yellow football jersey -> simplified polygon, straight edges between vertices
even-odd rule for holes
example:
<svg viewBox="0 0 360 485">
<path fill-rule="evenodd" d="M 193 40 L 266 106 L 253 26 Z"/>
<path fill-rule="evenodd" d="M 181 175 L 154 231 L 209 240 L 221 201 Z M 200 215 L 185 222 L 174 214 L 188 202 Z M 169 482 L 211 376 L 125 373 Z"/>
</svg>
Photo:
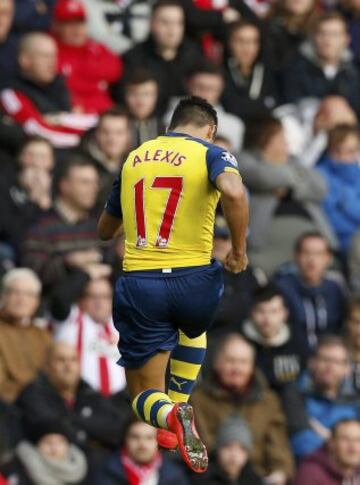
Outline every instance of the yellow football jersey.
<svg viewBox="0 0 360 485">
<path fill-rule="evenodd" d="M 215 185 L 216 178 L 220 173 L 227 171 L 239 174 L 238 166 L 235 157 L 221 148 L 185 134 L 172 132 L 144 143 L 130 153 L 122 168 L 119 179 L 115 181 L 113 190 L 104 209 L 111 214 L 123 220 L 125 235 L 125 248 L 124 271 L 132 271 L 196 266 L 209 264 L 211 258 L 215 212 L 220 195 Z"/>
</svg>

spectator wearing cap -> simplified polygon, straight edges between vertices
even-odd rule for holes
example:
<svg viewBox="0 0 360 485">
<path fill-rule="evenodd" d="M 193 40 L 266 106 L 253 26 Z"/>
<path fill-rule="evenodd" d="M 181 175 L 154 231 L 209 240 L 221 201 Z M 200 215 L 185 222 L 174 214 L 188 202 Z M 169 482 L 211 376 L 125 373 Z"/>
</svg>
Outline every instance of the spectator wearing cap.
<svg viewBox="0 0 360 485">
<path fill-rule="evenodd" d="M 78 485 L 84 482 L 87 472 L 87 463 L 85 454 L 75 445 L 69 441 L 66 430 L 61 422 L 56 420 L 48 420 L 37 424 L 37 428 L 30 431 L 28 440 L 23 440 L 17 446 L 13 458 L 2 466 L 1 470 L 9 483 L 15 483 L 19 485 Z"/>
<path fill-rule="evenodd" d="M 7 272 L 2 281 L 1 305 L 0 316 L 0 398 L 9 402 L 13 402 L 21 391 L 35 376 L 44 363 L 45 355 L 50 343 L 50 337 L 47 331 L 35 325 L 34 318 L 40 302 L 41 292 L 41 284 L 35 273 L 27 268 L 16 268 Z"/>
<path fill-rule="evenodd" d="M 332 251 L 326 239 L 319 232 L 309 232 L 300 236 L 295 245 L 294 265 L 285 266 L 276 273 L 274 280 L 284 298 L 287 306 L 295 339 L 309 351 L 316 347 L 319 337 L 326 334 L 339 334 L 346 309 L 347 295 L 347 289 L 343 278 L 339 272 L 330 269 L 332 262 Z"/>
<path fill-rule="evenodd" d="M 1 92 L 0 103 L 5 113 L 21 126 L 28 135 L 38 135 L 47 138 L 56 148 L 65 148 L 77 145 L 84 130 L 94 125 L 95 121 L 94 117 L 71 113 L 72 107 L 69 92 L 61 76 L 57 75 L 57 47 L 55 41 L 47 33 L 33 32 L 24 35 L 20 40 L 17 56 L 19 71 L 16 77 L 7 83 L 7 88 Z"/>
<path fill-rule="evenodd" d="M 358 69 L 354 62 L 353 57 L 348 47 L 350 40 L 346 20 L 337 12 L 329 12 L 321 15 L 314 27 L 311 41 L 306 42 L 301 46 L 299 56 L 283 73 L 284 100 L 288 102 L 299 102 L 301 98 L 312 97 L 320 99 L 330 95 L 340 95 L 345 97 L 358 114 L 359 113 L 360 103 L 360 97 L 359 93 L 360 79 Z"/>
<path fill-rule="evenodd" d="M 171 96 L 177 96 L 185 94 L 185 79 L 186 73 L 201 60 L 201 52 L 198 46 L 185 37 L 185 15 L 181 1 L 176 0 L 158 0 L 154 5 L 152 10 L 150 35 L 148 39 L 127 52 L 124 56 L 126 74 L 131 73 L 137 67 L 145 67 L 151 70 L 156 77 L 159 84 L 159 106 L 162 110 L 166 109 L 167 103 Z"/>
<path fill-rule="evenodd" d="M 266 278 L 264 274 L 261 270 L 248 266 L 246 270 L 238 274 L 233 274 L 225 269 L 223 270 L 224 284 L 224 293 L 210 334 L 214 334 L 214 339 L 219 332 L 223 332 L 227 329 L 234 329 L 239 328 L 241 322 L 247 315 L 251 304 L 253 292 L 266 282 Z M 231 242 L 230 233 L 226 221 L 222 215 L 216 215 L 213 249 L 213 257 L 223 264 L 227 255 L 231 249 Z"/>
<path fill-rule="evenodd" d="M 216 436 L 223 421 L 233 415 L 240 416 L 246 420 L 251 430 L 254 440 L 250 458 L 255 470 L 260 476 L 268 478 L 269 482 L 278 485 L 285 485 L 286 481 L 292 476 L 293 468 L 292 456 L 289 450 L 285 416 L 278 398 L 269 387 L 261 373 L 255 370 L 255 352 L 251 344 L 238 334 L 232 333 L 226 335 L 218 344 L 209 374 L 196 388 L 191 396 L 191 400 L 196 412 L 197 425 L 202 438 L 211 453 L 215 448 Z"/>
<path fill-rule="evenodd" d="M 77 350 L 66 343 L 56 341 L 49 349 L 44 369 L 23 391 L 17 400 L 17 404 L 23 416 L 25 430 L 30 431 L 39 427 L 41 423 L 48 420 L 61 422 L 70 440 L 83 449 L 90 458 L 94 458 L 93 464 L 104 455 L 104 451 L 119 444 L 125 423 L 131 411 L 130 405 L 125 405 L 122 409 L 114 407 L 108 400 L 89 386 L 80 376 L 80 365 Z"/>
<path fill-rule="evenodd" d="M 131 420 L 128 424 L 124 434 L 123 446 L 119 454 L 118 450 L 110 455 L 104 462 L 97 477 L 94 482 L 94 485 L 125 485 L 132 484 L 136 485 L 145 484 L 167 485 L 173 483 L 179 485 L 190 485 L 182 468 L 173 460 L 166 455 L 159 452 L 156 436 L 156 429 L 143 422 Z"/>
<path fill-rule="evenodd" d="M 64 77 L 70 93 L 72 105 L 76 111 L 87 113 L 100 113 L 110 108 L 113 104 L 109 92 L 110 85 L 118 81 L 122 73 L 122 65 L 120 59 L 105 46 L 89 38 L 87 29 L 85 5 L 79 0 L 58 0 L 55 6 L 53 30 L 58 49 L 58 70 Z"/>
<path fill-rule="evenodd" d="M 288 321 L 288 314 L 283 297 L 277 288 L 274 285 L 270 284 L 254 292 L 252 304 L 249 318 L 243 322 L 242 329 L 242 333 L 254 346 L 256 350 L 256 365 L 264 374 L 271 388 L 281 394 L 282 390 L 291 383 L 297 380 L 306 366 L 307 356 L 305 350 L 294 337 L 291 325 Z"/>
<path fill-rule="evenodd" d="M 221 98 L 224 88 L 224 71 L 218 66 L 208 61 L 199 62 L 187 75 L 186 80 L 186 88 L 189 95 L 202 97 L 215 107 L 218 117 L 218 125 L 217 134 L 228 138 L 230 142 L 230 151 L 238 151 L 241 149 L 244 135 L 244 123 L 236 116 L 226 111 L 221 103 Z M 176 97 L 171 99 L 169 107 L 164 119 L 167 125 L 169 122 L 173 111 L 180 98 Z"/>
<path fill-rule="evenodd" d="M 253 442 L 251 432 L 245 420 L 237 416 L 227 418 L 220 427 L 216 437 L 215 452 L 215 457 L 211 459 L 208 471 L 204 474 L 194 477 L 191 483 L 194 485 L 198 484 L 215 485 L 260 485 L 264 484 L 263 480 L 255 473 L 249 460 Z"/>
</svg>

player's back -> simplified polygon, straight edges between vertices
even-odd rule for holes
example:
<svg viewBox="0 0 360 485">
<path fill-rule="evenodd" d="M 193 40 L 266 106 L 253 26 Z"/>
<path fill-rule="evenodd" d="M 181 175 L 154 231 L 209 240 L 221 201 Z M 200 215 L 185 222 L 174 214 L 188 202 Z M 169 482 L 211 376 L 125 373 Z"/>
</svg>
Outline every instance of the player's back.
<svg viewBox="0 0 360 485">
<path fill-rule="evenodd" d="M 196 266 L 208 264 L 211 257 L 215 208 L 219 199 L 219 193 L 213 183 L 216 172 L 224 171 L 219 169 L 219 160 L 226 165 L 228 170 L 237 171 L 235 160 L 220 148 L 189 136 L 176 133 L 170 133 L 147 142 L 131 152 L 123 167 L 121 177 L 121 205 L 126 239 L 124 267 L 126 271 Z"/>
</svg>

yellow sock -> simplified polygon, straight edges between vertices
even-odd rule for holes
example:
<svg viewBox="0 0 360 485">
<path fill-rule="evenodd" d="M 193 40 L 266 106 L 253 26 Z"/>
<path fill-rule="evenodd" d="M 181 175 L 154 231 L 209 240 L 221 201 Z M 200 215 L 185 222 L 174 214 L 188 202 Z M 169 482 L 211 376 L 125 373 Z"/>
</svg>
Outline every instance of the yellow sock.
<svg viewBox="0 0 360 485">
<path fill-rule="evenodd" d="M 160 391 L 152 389 L 149 389 L 139 394 L 133 401 L 132 406 L 134 411 L 138 418 L 155 427 L 160 428 L 167 429 L 167 424 L 166 420 L 167 416 L 174 406 L 168 395 Z"/>
</svg>

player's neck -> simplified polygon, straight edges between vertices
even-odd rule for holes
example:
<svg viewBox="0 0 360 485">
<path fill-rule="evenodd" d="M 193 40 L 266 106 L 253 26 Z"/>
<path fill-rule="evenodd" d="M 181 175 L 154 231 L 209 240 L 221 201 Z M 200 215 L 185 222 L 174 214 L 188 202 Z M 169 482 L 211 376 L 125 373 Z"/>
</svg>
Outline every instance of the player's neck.
<svg viewBox="0 0 360 485">
<path fill-rule="evenodd" d="M 213 141 L 208 138 L 207 133 L 204 129 L 205 128 L 198 128 L 194 126 L 190 125 L 185 125 L 181 126 L 178 126 L 175 128 L 169 131 L 188 135 L 194 138 L 198 138 L 208 142 L 209 142 Z"/>
</svg>

